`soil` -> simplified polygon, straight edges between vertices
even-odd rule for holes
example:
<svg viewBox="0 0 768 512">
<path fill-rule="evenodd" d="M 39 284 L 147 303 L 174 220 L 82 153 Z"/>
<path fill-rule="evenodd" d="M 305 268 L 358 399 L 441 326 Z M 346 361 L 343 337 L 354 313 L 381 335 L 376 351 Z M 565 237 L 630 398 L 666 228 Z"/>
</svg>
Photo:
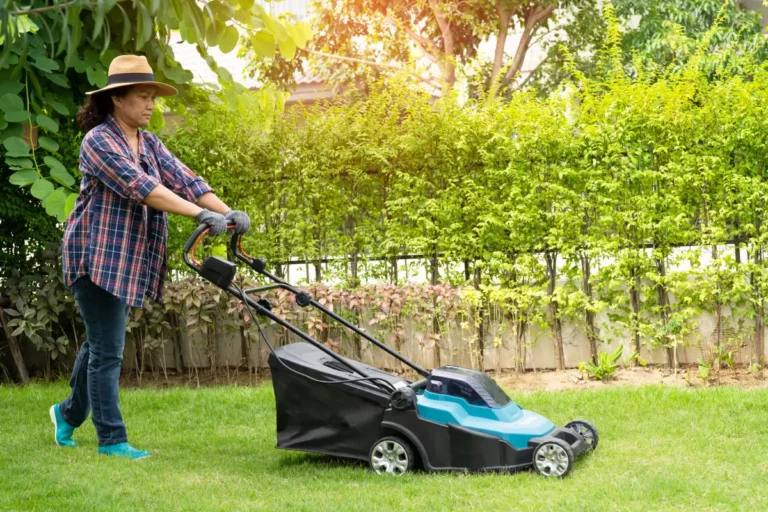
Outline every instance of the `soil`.
<svg viewBox="0 0 768 512">
<path fill-rule="evenodd" d="M 739 367 L 721 370 L 719 381 L 714 377 L 704 381 L 696 377 L 698 369 L 695 365 L 678 369 L 677 374 L 667 367 L 642 367 L 618 369 L 611 379 L 603 382 L 587 378 L 576 369 L 561 371 L 548 370 L 518 374 L 511 372 L 502 372 L 499 376 L 492 372 L 487 373 L 508 390 L 521 392 L 579 390 L 593 390 L 619 386 L 639 386 L 659 384 L 674 387 L 688 387 L 737 386 L 743 388 L 768 388 L 768 369 L 759 374 L 748 372 L 746 367 Z M 135 372 L 121 376 L 121 386 L 129 388 L 141 387 L 150 388 L 187 387 L 204 387 L 224 385 L 256 386 L 270 379 L 269 369 L 261 369 L 258 375 L 250 373 L 245 369 L 222 368 L 216 373 L 210 372 L 206 369 L 184 374 L 177 374 L 173 371 L 168 372 L 167 377 L 161 372 L 152 373 L 148 371 L 139 379 Z"/>
<path fill-rule="evenodd" d="M 768 371 L 761 374 L 749 373 L 746 368 L 722 369 L 718 380 L 715 376 L 705 381 L 696 377 L 698 370 L 697 365 L 685 368 L 679 368 L 677 373 L 666 367 L 642 367 L 619 369 L 610 380 L 600 381 L 589 379 L 577 370 L 528 372 L 520 375 L 504 373 L 495 379 L 504 387 L 514 391 L 553 391 L 593 389 L 605 389 L 609 387 L 624 386 L 663 385 L 674 387 L 690 387 L 737 386 L 743 388 L 768 388 Z"/>
</svg>

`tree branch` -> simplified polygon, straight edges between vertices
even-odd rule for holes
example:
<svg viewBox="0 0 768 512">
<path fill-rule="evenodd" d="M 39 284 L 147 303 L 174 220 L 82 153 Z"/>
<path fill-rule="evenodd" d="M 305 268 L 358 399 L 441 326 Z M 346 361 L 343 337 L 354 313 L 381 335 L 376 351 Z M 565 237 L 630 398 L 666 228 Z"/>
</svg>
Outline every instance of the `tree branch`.
<svg viewBox="0 0 768 512">
<path fill-rule="evenodd" d="M 504 50 L 508 35 L 509 25 L 511 20 L 512 14 L 510 11 L 506 11 L 502 6 L 502 0 L 498 0 L 496 5 L 499 18 L 499 24 L 496 41 L 496 45 L 492 70 L 489 82 L 492 84 L 495 82 L 497 76 L 501 69 L 504 57 Z"/>
<path fill-rule="evenodd" d="M 452 87 L 455 82 L 455 66 L 453 58 L 455 52 L 454 43 L 454 39 L 450 24 L 441 13 L 437 4 L 437 0 L 428 0 L 442 35 L 445 49 L 445 59 L 441 64 L 442 71 L 444 80 L 449 87 Z"/>
<path fill-rule="evenodd" d="M 347 57 L 325 53 L 309 49 L 309 48 L 300 49 L 298 50 L 314 55 L 325 58 L 361 64 L 387 68 L 397 70 L 403 70 L 406 69 L 399 65 L 384 63 L 380 63 L 351 57 Z"/>
<path fill-rule="evenodd" d="M 542 66 L 549 58 L 549 54 L 547 54 L 536 66 L 529 74 L 525 79 L 516 89 L 523 89 L 527 84 L 539 70 Z"/>
<path fill-rule="evenodd" d="M 433 43 L 426 38 L 416 33 L 412 30 L 404 23 L 402 23 L 402 27 L 394 20 L 392 16 L 387 15 L 385 19 L 396 29 L 402 28 L 411 40 L 416 44 L 420 51 L 434 63 L 438 63 L 440 60 L 439 53 L 439 49 L 436 48 Z"/>
<path fill-rule="evenodd" d="M 554 11 L 556 6 L 553 4 L 551 4 L 541 10 L 533 15 L 531 19 L 531 27 L 534 27 L 549 17 Z"/>
<path fill-rule="evenodd" d="M 512 64 L 506 73 L 503 79 L 503 85 L 509 85 L 513 77 L 521 70 L 532 39 L 538 29 L 539 24 L 550 16 L 555 11 L 555 5 L 552 4 L 540 9 L 534 9 L 526 13 L 525 26 L 516 52 Z"/>
</svg>

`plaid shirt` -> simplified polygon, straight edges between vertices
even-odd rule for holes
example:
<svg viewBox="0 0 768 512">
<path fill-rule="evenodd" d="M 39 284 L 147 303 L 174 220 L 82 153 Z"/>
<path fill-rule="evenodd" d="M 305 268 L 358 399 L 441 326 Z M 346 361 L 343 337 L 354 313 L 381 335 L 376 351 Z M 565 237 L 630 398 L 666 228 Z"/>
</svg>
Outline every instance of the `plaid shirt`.
<svg viewBox="0 0 768 512">
<path fill-rule="evenodd" d="M 67 220 L 63 240 L 63 272 L 66 285 L 70 286 L 80 277 L 87 275 L 97 285 L 135 307 L 141 307 L 146 294 L 159 302 L 166 273 L 167 214 L 149 207 L 141 202 L 160 183 L 187 200 L 194 202 L 211 188 L 175 157 L 153 133 L 139 130 L 139 156 L 137 157 L 123 131 L 111 115 L 104 122 L 88 132 L 81 145 L 79 167 L 82 177 L 79 197 Z"/>
</svg>

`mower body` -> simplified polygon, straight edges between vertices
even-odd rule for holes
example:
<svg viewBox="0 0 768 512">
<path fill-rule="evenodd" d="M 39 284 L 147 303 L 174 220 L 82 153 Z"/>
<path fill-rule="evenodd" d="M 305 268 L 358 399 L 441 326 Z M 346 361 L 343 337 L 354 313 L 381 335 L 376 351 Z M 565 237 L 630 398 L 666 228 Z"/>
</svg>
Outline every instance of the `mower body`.
<svg viewBox="0 0 768 512">
<path fill-rule="evenodd" d="M 534 449 L 541 443 L 556 438 L 566 442 L 576 457 L 589 449 L 581 436 L 571 429 L 558 427 L 541 415 L 522 409 L 510 399 L 496 383 L 482 372 L 450 366 L 432 370 L 426 379 L 415 383 L 356 361 L 345 359 L 343 364 L 308 343 L 294 343 L 276 349 L 275 353 L 291 369 L 316 379 L 330 382 L 355 378 L 357 369 L 387 381 L 395 388 L 411 387 L 415 392 L 415 402 L 412 407 L 392 408 L 391 393 L 368 381 L 331 384 L 319 384 L 286 369 L 271 354 L 269 359 L 276 401 L 277 419 L 277 444 L 278 448 L 367 460 L 372 446 L 377 440 L 390 435 L 406 439 L 413 447 L 423 468 L 427 470 L 510 470 L 532 466 Z"/>
</svg>

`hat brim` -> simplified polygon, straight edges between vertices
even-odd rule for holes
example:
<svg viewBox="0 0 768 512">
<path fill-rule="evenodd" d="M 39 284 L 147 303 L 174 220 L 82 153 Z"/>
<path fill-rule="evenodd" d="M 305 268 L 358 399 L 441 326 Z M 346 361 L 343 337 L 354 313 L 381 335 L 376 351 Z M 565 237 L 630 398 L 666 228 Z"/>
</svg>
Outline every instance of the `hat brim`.
<svg viewBox="0 0 768 512">
<path fill-rule="evenodd" d="M 157 96 L 164 97 L 174 96 L 178 94 L 178 90 L 169 85 L 163 83 L 151 81 L 140 81 L 136 82 L 132 82 L 113 84 L 94 91 L 85 92 L 86 95 L 91 95 L 107 91 L 118 88 L 134 85 L 149 85 L 154 86 L 157 90 Z"/>
</svg>

